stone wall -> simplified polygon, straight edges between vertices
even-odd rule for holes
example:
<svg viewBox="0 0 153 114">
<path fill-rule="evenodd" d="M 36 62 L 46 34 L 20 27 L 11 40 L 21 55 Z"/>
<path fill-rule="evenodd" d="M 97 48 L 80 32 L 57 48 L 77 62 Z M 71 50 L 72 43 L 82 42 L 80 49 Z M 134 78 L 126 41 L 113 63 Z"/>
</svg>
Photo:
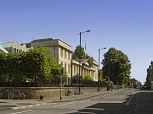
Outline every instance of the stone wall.
<svg viewBox="0 0 153 114">
<path fill-rule="evenodd" d="M 25 94 L 25 98 L 28 99 L 39 99 L 41 94 L 42 96 L 43 94 L 43 98 L 46 99 L 51 99 L 56 97 L 60 97 L 60 87 L 19 87 L 21 88 L 16 88 L 14 89 L 19 89 L 19 91 L 24 93 Z M 71 95 L 75 95 L 73 94 L 77 91 L 76 87 L 62 87 L 62 96 L 65 96 L 67 92 L 70 88 L 71 92 L 70 96 Z M 81 87 L 81 92 L 83 92 L 83 94 L 93 92 L 97 92 L 97 87 Z M 10 91 L 13 89 L 8 87 L 4 89 L 8 90 L 6 91 Z M 105 91 L 106 89 L 107 88 L 103 88 L 102 90 L 101 88 L 101 91 Z M 5 88 L 0 88 L 0 90 L 3 89 Z"/>
</svg>

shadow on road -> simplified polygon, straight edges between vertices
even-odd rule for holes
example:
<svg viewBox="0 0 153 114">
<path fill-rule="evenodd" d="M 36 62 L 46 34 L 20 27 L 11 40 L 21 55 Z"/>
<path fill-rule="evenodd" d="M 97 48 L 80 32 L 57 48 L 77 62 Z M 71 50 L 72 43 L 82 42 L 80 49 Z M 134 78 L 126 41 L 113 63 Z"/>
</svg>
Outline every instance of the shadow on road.
<svg viewBox="0 0 153 114">
<path fill-rule="evenodd" d="M 128 110 L 124 111 L 126 107 L 125 105 L 126 103 L 132 95 L 130 95 L 125 98 L 125 102 L 121 103 L 99 103 L 86 107 L 84 109 L 78 110 L 77 112 L 71 113 L 67 113 L 70 114 L 124 114 L 122 113 L 127 111 Z M 126 114 L 130 114 L 128 113 L 123 113 Z"/>
<path fill-rule="evenodd" d="M 151 108 L 153 105 L 153 92 L 147 91 L 141 91 L 137 93 L 136 92 L 133 96 L 133 94 L 129 95 L 127 95 L 124 102 L 120 103 L 99 103 L 83 108 L 85 109 L 77 110 L 79 111 L 72 113 L 68 113 L 71 114 L 135 114 L 133 113 L 140 114 L 138 113 L 145 114 L 152 114 L 153 110 L 153 108 Z"/>
</svg>

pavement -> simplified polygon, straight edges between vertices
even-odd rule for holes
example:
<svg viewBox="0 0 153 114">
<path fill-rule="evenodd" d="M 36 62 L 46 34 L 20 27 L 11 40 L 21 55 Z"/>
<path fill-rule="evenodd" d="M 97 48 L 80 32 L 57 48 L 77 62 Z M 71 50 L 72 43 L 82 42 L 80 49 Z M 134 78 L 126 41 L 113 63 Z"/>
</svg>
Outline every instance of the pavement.
<svg viewBox="0 0 153 114">
<path fill-rule="evenodd" d="M 102 91 L 98 92 L 86 93 L 81 95 L 77 95 L 63 96 L 62 96 L 60 101 L 60 97 L 56 97 L 51 99 L 45 99 L 45 98 L 41 100 L 39 99 L 22 99 L 24 100 L 12 99 L 13 100 L 9 99 L 0 99 L 0 111 L 4 110 L 8 110 L 13 108 L 11 107 L 17 107 L 19 105 L 33 105 L 43 103 L 50 103 L 65 102 L 74 101 L 81 100 L 94 97 L 97 96 L 112 94 L 120 90 L 114 90 L 112 91 Z"/>
</svg>

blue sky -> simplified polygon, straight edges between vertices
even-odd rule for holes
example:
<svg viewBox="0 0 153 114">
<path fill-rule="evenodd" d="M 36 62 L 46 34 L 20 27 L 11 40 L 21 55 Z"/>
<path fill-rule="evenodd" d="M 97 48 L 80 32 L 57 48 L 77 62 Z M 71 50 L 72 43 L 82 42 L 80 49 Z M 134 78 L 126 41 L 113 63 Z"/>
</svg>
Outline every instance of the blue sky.
<svg viewBox="0 0 153 114">
<path fill-rule="evenodd" d="M 101 59 L 103 59 L 103 54 L 108 51 L 109 48 L 113 47 L 120 50 L 128 56 L 130 61 L 132 65 L 131 74 L 132 78 L 135 78 L 143 83 L 144 83 L 147 74 L 146 70 L 153 59 L 152 49 L 153 35 L 153 0 L 0 0 L 0 42 L 11 42 L 16 41 L 20 44 L 32 41 L 33 39 L 46 38 L 60 39 L 72 46 L 73 52 L 75 48 L 79 43 L 79 33 L 90 29 L 92 32 L 82 34 L 82 46 L 84 46 L 86 41 L 87 48 L 86 52 L 91 56 L 93 56 L 98 62 L 98 49 L 101 48 L 106 47 L 106 50 L 101 50 Z"/>
</svg>

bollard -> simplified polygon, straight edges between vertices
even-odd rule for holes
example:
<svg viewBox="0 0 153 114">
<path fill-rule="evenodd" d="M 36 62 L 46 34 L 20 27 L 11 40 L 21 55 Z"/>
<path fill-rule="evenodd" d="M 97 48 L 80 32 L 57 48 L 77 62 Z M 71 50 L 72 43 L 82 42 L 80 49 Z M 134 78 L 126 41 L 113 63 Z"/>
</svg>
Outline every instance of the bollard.
<svg viewBox="0 0 153 114">
<path fill-rule="evenodd" d="M 43 95 L 40 95 L 40 100 L 43 100 Z"/>
</svg>

